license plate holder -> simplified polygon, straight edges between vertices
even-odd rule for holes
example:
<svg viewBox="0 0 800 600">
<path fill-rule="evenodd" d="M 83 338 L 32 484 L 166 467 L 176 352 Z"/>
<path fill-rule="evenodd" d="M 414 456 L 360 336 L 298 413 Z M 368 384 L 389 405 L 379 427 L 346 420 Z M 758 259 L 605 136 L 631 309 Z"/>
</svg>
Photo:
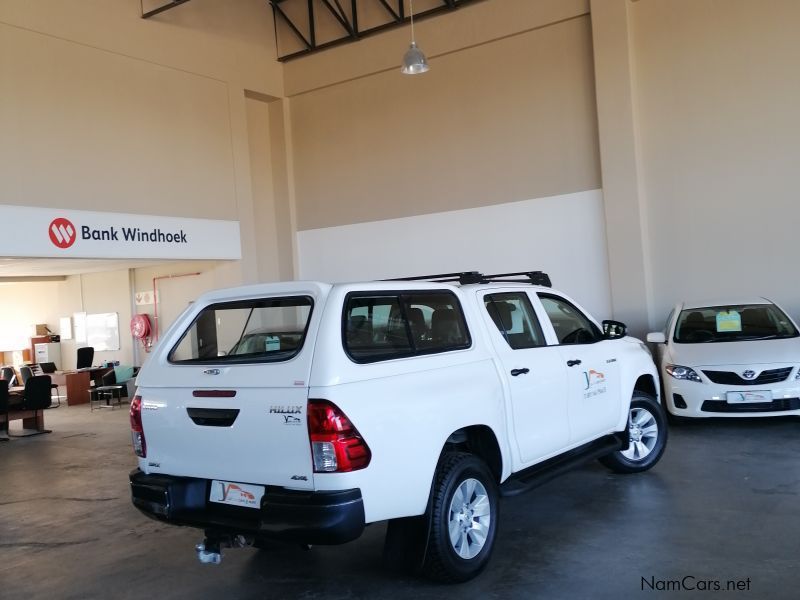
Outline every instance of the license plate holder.
<svg viewBox="0 0 800 600">
<path fill-rule="evenodd" d="M 209 493 L 209 501 L 217 503 L 248 508 L 260 509 L 261 505 L 261 501 L 265 492 L 265 486 L 261 485 L 248 484 L 218 480 L 212 480 Z"/>
<path fill-rule="evenodd" d="M 728 404 L 770 403 L 773 399 L 772 392 L 768 390 L 764 391 L 755 391 L 730 391 L 726 393 L 726 400 Z"/>
</svg>

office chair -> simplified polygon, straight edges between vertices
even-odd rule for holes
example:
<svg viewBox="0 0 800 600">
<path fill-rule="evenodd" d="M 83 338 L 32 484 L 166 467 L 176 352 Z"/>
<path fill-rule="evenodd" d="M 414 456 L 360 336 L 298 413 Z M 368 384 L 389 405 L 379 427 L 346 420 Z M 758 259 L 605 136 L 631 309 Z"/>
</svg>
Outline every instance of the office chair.
<svg viewBox="0 0 800 600">
<path fill-rule="evenodd" d="M 33 376 L 26 381 L 23 396 L 22 410 L 30 410 L 34 411 L 34 417 L 38 419 L 38 412 L 42 411 L 50 406 L 51 402 L 51 378 L 47 375 Z M 41 429 L 43 430 L 30 431 L 20 435 L 16 434 L 11 437 L 27 437 L 51 432 L 51 430 Z"/>
<path fill-rule="evenodd" d="M 20 374 L 22 379 L 22 384 L 25 385 L 30 378 L 34 376 L 32 369 L 28 366 L 21 366 L 19 370 L 20 370 Z"/>
<path fill-rule="evenodd" d="M 42 372 L 38 374 L 52 374 L 56 372 L 56 366 L 54 362 L 43 362 L 38 365 Z M 52 382 L 51 386 L 51 397 L 52 395 L 52 391 L 56 389 L 56 394 L 55 398 L 57 403 L 58 404 L 52 405 L 48 408 L 55 408 L 60 407 L 60 388 L 58 384 Z"/>
<path fill-rule="evenodd" d="M 8 387 L 12 387 L 15 385 L 16 375 L 13 367 L 6 366 L 0 369 L 0 378 L 8 382 Z"/>
<path fill-rule="evenodd" d="M 8 432 L 9 434 L 9 391 L 8 393 L 9 382 L 5 379 L 0 379 L 0 414 L 5 415 L 5 424 L 4 428 L 5 432 L 4 436 L 0 435 L 0 441 L 9 441 Z"/>
<path fill-rule="evenodd" d="M 88 368 L 92 366 L 94 355 L 94 347 L 82 347 L 77 350 L 77 361 L 76 368 L 79 369 Z"/>
</svg>

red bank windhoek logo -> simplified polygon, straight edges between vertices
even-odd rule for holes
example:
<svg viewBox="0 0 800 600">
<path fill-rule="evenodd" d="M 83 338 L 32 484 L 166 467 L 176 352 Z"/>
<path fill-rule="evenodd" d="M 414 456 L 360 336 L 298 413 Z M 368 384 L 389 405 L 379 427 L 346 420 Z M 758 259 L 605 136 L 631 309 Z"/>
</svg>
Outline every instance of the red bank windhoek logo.
<svg viewBox="0 0 800 600">
<path fill-rule="evenodd" d="M 66 249 L 73 245 L 77 237 L 77 232 L 73 224 L 67 218 L 56 218 L 50 223 L 49 230 L 49 237 L 54 245 L 62 249 Z"/>
</svg>

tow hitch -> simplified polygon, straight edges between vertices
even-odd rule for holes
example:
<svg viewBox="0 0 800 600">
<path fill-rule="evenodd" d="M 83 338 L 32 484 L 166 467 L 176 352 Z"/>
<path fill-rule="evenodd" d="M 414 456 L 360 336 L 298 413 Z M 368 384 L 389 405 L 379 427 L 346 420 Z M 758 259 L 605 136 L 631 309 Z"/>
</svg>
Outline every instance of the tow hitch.
<svg viewBox="0 0 800 600">
<path fill-rule="evenodd" d="M 253 539 L 240 534 L 236 535 L 218 535 L 210 532 L 206 532 L 206 536 L 202 543 L 196 545 L 195 549 L 197 554 L 198 560 L 203 564 L 220 564 L 222 560 L 222 548 L 241 548 L 249 546 L 253 544 Z"/>
</svg>

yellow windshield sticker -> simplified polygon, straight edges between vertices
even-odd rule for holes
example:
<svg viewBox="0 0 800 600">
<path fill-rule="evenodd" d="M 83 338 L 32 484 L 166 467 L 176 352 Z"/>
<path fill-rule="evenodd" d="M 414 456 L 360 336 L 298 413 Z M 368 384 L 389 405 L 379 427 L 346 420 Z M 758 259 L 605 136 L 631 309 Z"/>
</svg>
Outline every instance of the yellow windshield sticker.
<svg viewBox="0 0 800 600">
<path fill-rule="evenodd" d="M 717 332 L 742 332 L 741 318 L 740 314 L 736 311 L 725 311 L 716 313 L 716 328 Z"/>
</svg>

